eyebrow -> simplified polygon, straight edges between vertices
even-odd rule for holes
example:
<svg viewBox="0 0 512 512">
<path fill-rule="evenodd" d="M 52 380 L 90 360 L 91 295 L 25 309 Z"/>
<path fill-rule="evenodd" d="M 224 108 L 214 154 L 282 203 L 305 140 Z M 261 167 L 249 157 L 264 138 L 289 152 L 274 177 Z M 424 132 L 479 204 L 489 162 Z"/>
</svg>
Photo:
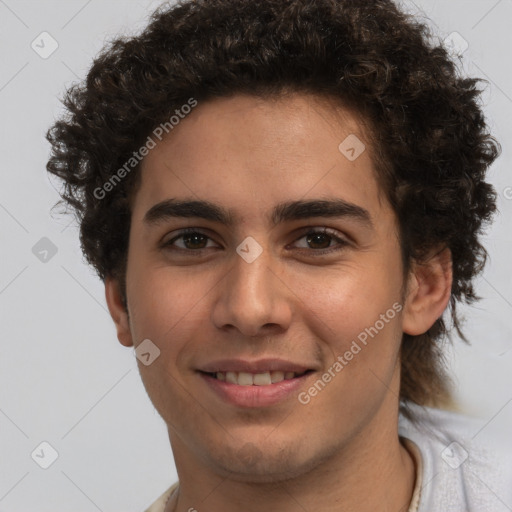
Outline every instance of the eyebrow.
<svg viewBox="0 0 512 512">
<path fill-rule="evenodd" d="M 373 230 L 373 225 L 369 211 L 357 205 L 338 198 L 329 200 L 302 200 L 280 203 L 273 208 L 270 218 L 272 226 L 288 221 L 305 219 L 317 217 L 340 218 L 350 218 L 357 221 Z M 170 198 L 156 204 L 147 211 L 143 219 L 144 225 L 153 226 L 172 218 L 199 218 L 220 223 L 230 227 L 234 225 L 236 217 L 232 211 L 211 202 L 203 200 L 181 200 Z"/>
</svg>

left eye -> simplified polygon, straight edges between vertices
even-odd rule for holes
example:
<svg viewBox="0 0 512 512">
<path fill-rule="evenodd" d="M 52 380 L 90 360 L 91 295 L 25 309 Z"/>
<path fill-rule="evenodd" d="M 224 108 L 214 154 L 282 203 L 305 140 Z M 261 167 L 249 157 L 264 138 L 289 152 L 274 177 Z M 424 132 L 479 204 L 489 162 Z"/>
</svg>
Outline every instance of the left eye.
<svg viewBox="0 0 512 512">
<path fill-rule="evenodd" d="M 326 228 L 321 229 L 313 230 L 308 231 L 305 235 L 301 236 L 298 240 L 305 238 L 307 244 L 319 244 L 323 247 L 313 247 L 313 249 L 317 249 L 316 252 L 328 252 L 331 250 L 338 250 L 347 245 L 349 243 L 344 239 L 340 237 L 334 232 Z M 338 244 L 338 248 L 330 246 L 330 242 L 334 240 Z M 327 242 L 327 246 L 325 246 L 325 242 Z"/>
</svg>

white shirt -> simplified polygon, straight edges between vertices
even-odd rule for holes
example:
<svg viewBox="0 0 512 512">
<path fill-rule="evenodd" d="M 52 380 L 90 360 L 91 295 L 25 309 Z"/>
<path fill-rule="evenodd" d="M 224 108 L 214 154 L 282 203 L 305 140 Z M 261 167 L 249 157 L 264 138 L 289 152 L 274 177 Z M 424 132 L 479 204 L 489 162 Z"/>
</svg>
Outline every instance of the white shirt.
<svg viewBox="0 0 512 512">
<path fill-rule="evenodd" d="M 422 461 L 422 480 L 418 512 L 512 512 L 512 445 L 510 433 L 507 439 L 492 439 L 490 435 L 491 431 L 485 421 L 472 418 L 458 413 L 409 404 L 409 408 L 413 411 L 418 419 L 418 425 L 414 425 L 401 414 L 399 420 L 399 435 L 412 441 L 420 450 Z"/>
<path fill-rule="evenodd" d="M 415 460 L 416 478 L 412 499 L 408 512 L 512 512 L 512 441 L 504 445 L 498 440 L 491 440 L 486 434 L 485 423 L 462 414 L 426 407 L 421 407 L 409 402 L 408 407 L 418 419 L 417 424 L 410 421 L 401 413 L 399 417 L 399 435 L 403 443 Z M 159 497 L 145 512 L 164 512 L 166 502 L 178 485 L 177 481 Z"/>
</svg>

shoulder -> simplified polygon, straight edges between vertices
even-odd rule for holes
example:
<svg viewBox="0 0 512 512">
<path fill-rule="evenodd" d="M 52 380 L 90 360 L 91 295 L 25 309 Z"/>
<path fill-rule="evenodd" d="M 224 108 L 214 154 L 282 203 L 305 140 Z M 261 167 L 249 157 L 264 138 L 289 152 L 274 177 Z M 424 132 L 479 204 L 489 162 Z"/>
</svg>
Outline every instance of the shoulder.
<svg viewBox="0 0 512 512">
<path fill-rule="evenodd" d="M 497 512 L 512 510 L 512 443 L 509 436 L 492 437 L 485 421 L 459 413 L 426 407 L 422 407 L 408 403 L 407 406 L 417 420 L 412 422 L 401 414 L 399 421 L 399 435 L 416 443 L 422 456 L 423 466 L 423 476 L 419 512 L 434 510 L 442 510 L 448 512 L 491 510 Z"/>
<path fill-rule="evenodd" d="M 150 505 L 144 512 L 164 512 L 166 503 L 173 492 L 177 487 L 179 482 L 177 482 L 174 484 L 161 495 L 159 496 L 157 500 Z"/>
</svg>

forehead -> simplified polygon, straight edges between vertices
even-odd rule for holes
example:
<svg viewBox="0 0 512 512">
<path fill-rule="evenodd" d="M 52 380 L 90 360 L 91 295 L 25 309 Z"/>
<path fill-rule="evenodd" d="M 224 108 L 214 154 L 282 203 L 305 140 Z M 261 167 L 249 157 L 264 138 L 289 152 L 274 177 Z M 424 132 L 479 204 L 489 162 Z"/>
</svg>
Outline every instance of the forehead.
<svg viewBox="0 0 512 512">
<path fill-rule="evenodd" d="M 357 114 L 326 98 L 302 94 L 266 99 L 245 95 L 216 99 L 201 103 L 163 138 L 145 158 L 141 167 L 141 184 L 137 193 L 137 203 L 149 206 L 170 197 L 187 197 L 206 198 L 213 202 L 226 203 L 227 195 L 234 206 L 238 202 L 247 209 L 249 203 L 270 206 L 284 201 L 323 196 L 336 196 L 368 205 L 380 206 L 380 190 L 377 183 L 367 131 Z"/>
</svg>

